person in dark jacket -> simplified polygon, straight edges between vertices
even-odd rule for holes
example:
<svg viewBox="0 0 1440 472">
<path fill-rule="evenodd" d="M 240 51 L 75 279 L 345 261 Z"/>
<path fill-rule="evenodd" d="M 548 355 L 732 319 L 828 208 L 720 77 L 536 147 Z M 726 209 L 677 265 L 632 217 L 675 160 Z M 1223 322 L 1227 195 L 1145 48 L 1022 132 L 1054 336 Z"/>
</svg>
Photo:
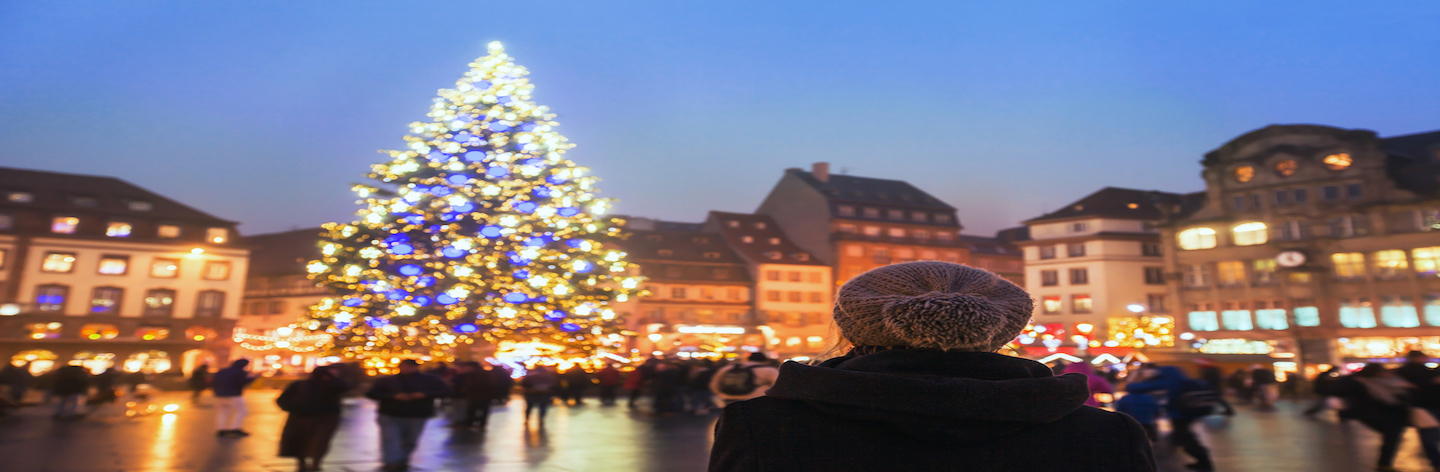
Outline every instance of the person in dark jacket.
<svg viewBox="0 0 1440 472">
<path fill-rule="evenodd" d="M 1259 364 L 1253 364 L 1250 372 L 1252 380 L 1253 396 L 1257 403 L 1256 408 L 1260 410 L 1274 410 L 1274 402 L 1278 396 L 1278 383 L 1275 372 L 1272 368 Z"/>
<path fill-rule="evenodd" d="M 308 379 L 291 382 L 276 400 L 277 405 L 288 414 L 281 433 L 279 456 L 296 458 L 299 472 L 319 471 L 340 421 L 342 399 L 349 387 L 339 378 L 339 374 L 328 366 L 316 367 Z"/>
<path fill-rule="evenodd" d="M 777 380 L 764 396 L 728 405 L 718 421 L 709 471 L 930 471 L 934 470 L 1058 472 L 1152 472 L 1156 468 L 1144 430 L 1130 417 L 1083 405 L 1090 396 L 1085 375 L 1055 375 L 1041 363 L 994 353 L 1021 332 L 1033 313 L 1033 301 L 1023 289 L 987 271 L 950 263 L 923 261 L 884 266 L 855 277 L 840 289 L 833 315 L 842 337 L 854 346 L 843 356 L 813 366 L 790 362 L 781 365 Z"/>
<path fill-rule="evenodd" d="M 76 418 L 80 416 L 79 409 L 83 401 L 89 392 L 91 376 L 88 370 L 81 366 L 75 365 L 67 365 L 56 370 L 54 381 L 51 387 L 51 392 L 53 396 L 59 399 L 54 417 L 63 420 Z"/>
<path fill-rule="evenodd" d="M 243 397 L 243 390 L 258 377 L 249 374 L 247 368 L 250 362 L 248 359 L 237 359 L 230 366 L 215 373 L 213 377 L 213 392 L 217 409 L 217 436 L 224 437 L 241 437 L 250 435 L 241 428 L 247 412 Z"/>
<path fill-rule="evenodd" d="M 1345 406 L 1340 417 L 1357 420 L 1381 435 L 1382 439 L 1377 462 L 1377 472 L 1397 471 L 1393 466 L 1405 429 L 1410 424 L 1411 414 L 1410 409 L 1405 403 L 1405 398 L 1412 386 L 1397 376 L 1382 364 L 1370 363 L 1355 373 L 1338 379 L 1331 390 L 1331 394 L 1344 400 Z"/>
<path fill-rule="evenodd" d="M 411 457 L 427 421 L 436 414 L 435 400 L 450 395 L 451 389 L 440 377 L 420 372 L 419 363 L 411 358 L 400 362 L 397 375 L 381 378 L 374 383 L 365 396 L 378 401 L 377 419 L 381 432 L 382 463 L 385 471 L 401 471 L 408 470 Z"/>
<path fill-rule="evenodd" d="M 1171 423 L 1170 442 L 1179 447 L 1197 461 L 1187 466 L 1191 470 L 1207 471 L 1214 470 L 1209 450 L 1200 440 L 1194 430 L 1194 423 L 1205 416 L 1213 413 L 1213 410 L 1197 412 L 1183 407 L 1186 402 L 1181 399 L 1189 392 L 1210 392 L 1212 397 L 1220 396 L 1206 382 L 1188 377 L 1179 368 L 1172 366 L 1159 366 L 1145 369 L 1140 379 L 1126 386 L 1125 391 L 1130 394 L 1152 394 L 1165 396 L 1167 407 L 1166 411 Z"/>
<path fill-rule="evenodd" d="M 501 405 L 508 403 L 512 395 L 512 391 L 515 384 L 515 380 L 512 376 L 512 371 L 503 366 L 492 366 L 486 371 L 490 376 L 492 391 L 491 398 L 493 403 Z"/>
<path fill-rule="evenodd" d="M 1128 394 L 1113 403 L 1115 410 L 1129 416 L 1141 425 L 1152 442 L 1159 440 L 1158 420 L 1163 410 L 1159 402 L 1153 395 L 1145 394 Z"/>
<path fill-rule="evenodd" d="M 562 398 L 562 403 L 568 404 L 572 401 L 577 406 L 585 404 L 583 398 L 587 390 L 593 383 L 588 372 L 577 365 L 561 374 L 564 384 L 564 394 Z"/>
<path fill-rule="evenodd" d="M 597 373 L 596 378 L 599 388 L 599 399 L 602 405 L 608 406 L 616 404 L 616 394 L 621 381 L 621 373 L 614 364 L 608 364 Z"/>
<path fill-rule="evenodd" d="M 478 362 L 470 361 L 455 364 L 456 373 L 453 379 L 456 399 L 462 411 L 460 419 L 451 424 L 455 427 L 468 428 L 477 428 L 484 431 L 488 422 L 491 406 L 491 401 L 494 394 L 494 376 L 484 370 Z"/>
<path fill-rule="evenodd" d="M 543 428 L 545 417 L 549 407 L 553 402 L 554 394 L 559 385 L 559 377 L 555 372 L 544 366 L 537 366 L 528 370 L 524 378 L 520 382 L 525 403 L 525 412 L 524 417 L 528 428 L 532 411 L 538 410 L 538 425 Z"/>
<path fill-rule="evenodd" d="M 21 403 L 35 378 L 29 370 L 30 364 L 27 362 L 18 366 L 11 364 L 6 364 L 4 368 L 0 370 L 0 384 L 8 387 L 7 395 L 10 400 L 17 404 Z"/>
<path fill-rule="evenodd" d="M 1222 371 L 1212 360 L 1205 358 L 1196 359 L 1197 368 L 1199 373 L 1199 379 L 1208 384 L 1214 391 L 1223 393 L 1216 398 L 1223 409 L 1222 414 L 1229 416 L 1236 414 L 1234 408 L 1225 399 L 1223 395 L 1225 388 L 1225 379 Z"/>
<path fill-rule="evenodd" d="M 208 364 L 202 364 L 194 369 L 187 380 L 187 385 L 192 392 L 191 399 L 192 403 L 197 403 L 205 390 L 210 389 L 210 368 Z"/>
<path fill-rule="evenodd" d="M 1304 416 L 1313 416 L 1330 407 L 1329 403 L 1329 399 L 1332 395 L 1331 390 L 1341 375 L 1340 366 L 1333 366 L 1316 376 L 1312 381 L 1312 389 L 1316 398 L 1311 406 L 1304 411 Z"/>
</svg>

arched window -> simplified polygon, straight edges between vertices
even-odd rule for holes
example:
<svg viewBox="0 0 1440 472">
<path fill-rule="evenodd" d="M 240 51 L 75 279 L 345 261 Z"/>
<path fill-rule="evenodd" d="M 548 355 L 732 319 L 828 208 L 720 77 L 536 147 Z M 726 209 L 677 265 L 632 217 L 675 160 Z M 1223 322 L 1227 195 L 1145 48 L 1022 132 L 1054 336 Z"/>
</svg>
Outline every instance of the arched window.
<svg viewBox="0 0 1440 472">
<path fill-rule="evenodd" d="M 1235 245 L 1240 246 L 1258 245 L 1266 243 L 1268 239 L 1268 230 L 1266 224 L 1259 222 L 1247 222 L 1236 225 L 1232 229 L 1232 237 Z"/>
<path fill-rule="evenodd" d="M 1183 249 L 1188 250 L 1208 249 L 1216 247 L 1216 232 L 1213 228 L 1201 227 L 1184 230 L 1178 233 L 1177 237 L 1179 246 Z"/>
</svg>

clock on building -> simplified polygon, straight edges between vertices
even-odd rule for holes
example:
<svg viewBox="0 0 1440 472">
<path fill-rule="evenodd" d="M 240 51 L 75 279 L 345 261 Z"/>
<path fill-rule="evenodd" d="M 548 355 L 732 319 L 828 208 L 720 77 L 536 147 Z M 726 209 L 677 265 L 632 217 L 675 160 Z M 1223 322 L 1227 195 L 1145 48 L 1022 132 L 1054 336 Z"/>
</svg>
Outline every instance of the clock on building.
<svg viewBox="0 0 1440 472">
<path fill-rule="evenodd" d="M 1277 264 L 1283 267 L 1290 268 L 1297 267 L 1306 263 L 1307 259 L 1306 255 L 1303 252 L 1295 250 L 1287 250 L 1277 254 L 1276 258 Z"/>
</svg>

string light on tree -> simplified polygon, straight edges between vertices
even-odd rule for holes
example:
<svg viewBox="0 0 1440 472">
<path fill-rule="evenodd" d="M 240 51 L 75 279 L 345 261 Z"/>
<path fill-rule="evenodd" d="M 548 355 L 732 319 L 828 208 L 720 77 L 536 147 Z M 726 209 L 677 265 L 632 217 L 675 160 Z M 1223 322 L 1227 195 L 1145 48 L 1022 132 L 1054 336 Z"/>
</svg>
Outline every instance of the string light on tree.
<svg viewBox="0 0 1440 472">
<path fill-rule="evenodd" d="M 617 247 L 623 221 L 605 216 L 614 201 L 597 197 L 596 178 L 564 156 L 574 146 L 556 131 L 555 114 L 529 100 L 534 90 L 525 68 L 514 64 L 498 42 L 489 45 L 489 55 L 477 60 L 453 88 L 440 90 L 431 107 L 429 122 L 411 123 L 405 149 L 388 151 L 390 161 L 371 167 L 376 184 L 354 186 L 365 206 L 351 224 L 326 224 L 321 248 L 324 257 L 307 265 L 312 278 L 335 293 L 312 308 L 308 329 L 324 329 L 335 336 L 331 354 L 391 360 L 403 357 L 441 356 L 455 347 L 481 340 L 536 339 L 562 346 L 576 355 L 590 355 L 598 347 L 615 344 L 621 325 L 610 305 L 635 295 L 642 278 L 630 275 L 634 267 Z"/>
</svg>

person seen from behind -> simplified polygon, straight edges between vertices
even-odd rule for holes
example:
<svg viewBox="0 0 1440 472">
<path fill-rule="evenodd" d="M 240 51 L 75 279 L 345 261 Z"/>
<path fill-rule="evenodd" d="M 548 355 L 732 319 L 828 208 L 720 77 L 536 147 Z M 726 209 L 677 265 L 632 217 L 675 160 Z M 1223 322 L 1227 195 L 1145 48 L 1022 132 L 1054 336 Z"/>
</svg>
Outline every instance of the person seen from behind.
<svg viewBox="0 0 1440 472">
<path fill-rule="evenodd" d="M 525 412 L 524 417 L 527 429 L 532 415 L 532 411 L 538 410 L 537 421 L 540 427 L 544 427 L 544 420 L 549 408 L 553 402 L 555 392 L 559 385 L 559 377 L 556 372 L 545 366 L 536 366 L 535 368 L 529 369 L 520 383 L 525 403 Z"/>
<path fill-rule="evenodd" d="M 60 420 L 76 419 L 82 416 L 80 409 L 90 390 L 91 375 L 84 367 L 76 365 L 67 365 L 57 368 L 51 390 L 52 395 L 59 399 L 54 418 Z"/>
<path fill-rule="evenodd" d="M 762 352 L 756 352 L 749 355 L 746 361 L 722 367 L 713 374 L 710 380 L 710 389 L 716 397 L 728 405 L 735 402 L 756 398 L 766 395 L 767 391 L 775 384 L 780 370 L 770 366 L 768 356 Z"/>
<path fill-rule="evenodd" d="M 1129 394 L 1146 394 L 1163 395 L 1166 399 L 1166 412 L 1171 424 L 1170 442 L 1181 448 L 1197 462 L 1185 466 L 1191 470 L 1204 471 L 1214 470 L 1209 450 L 1200 440 L 1194 429 L 1194 424 L 1202 418 L 1214 414 L 1221 403 L 1220 394 L 1204 381 L 1188 377 L 1177 366 L 1159 366 L 1142 370 L 1140 378 L 1126 386 L 1125 391 Z"/>
<path fill-rule="evenodd" d="M 926 261 L 888 265 L 857 276 L 840 288 L 833 316 L 843 339 L 853 345 L 845 355 L 812 366 L 787 361 L 764 396 L 729 404 L 718 421 L 709 471 L 930 471 L 934 470 L 1058 472 L 1150 472 L 1156 469 L 1144 430 L 1131 417 L 1084 405 L 1091 395 L 1085 375 L 1055 375 L 1041 363 L 996 353 L 1022 331 L 1033 313 L 1033 300 L 1023 289 L 987 271 L 958 264 Z"/>
<path fill-rule="evenodd" d="M 1406 428 L 1412 425 L 1420 429 L 1422 450 L 1433 465 L 1440 466 L 1440 453 L 1434 440 L 1437 426 L 1435 418 L 1423 409 L 1412 408 L 1408 403 L 1413 386 L 1381 364 L 1371 363 L 1351 375 L 1339 378 L 1330 390 L 1330 394 L 1342 399 L 1344 407 L 1340 414 L 1341 419 L 1355 419 L 1381 435 L 1381 443 L 1377 459 L 1376 470 L 1380 472 L 1395 472 L 1394 462 Z"/>
<path fill-rule="evenodd" d="M 1108 397 L 1114 394 L 1114 386 L 1102 376 L 1098 374 L 1090 363 L 1086 362 L 1076 362 L 1067 365 L 1063 370 L 1064 374 L 1074 373 L 1086 376 L 1091 397 L 1085 402 L 1085 405 L 1095 407 L 1102 407 L 1102 402 L 1099 397 L 1103 394 Z"/>
<path fill-rule="evenodd" d="M 287 386 L 276 400 L 277 406 L 288 413 L 280 438 L 279 456 L 296 459 L 299 472 L 319 471 L 340 421 L 342 400 L 349 387 L 332 367 L 322 366 L 314 369 L 309 378 L 293 382 Z"/>
<path fill-rule="evenodd" d="M 1148 438 L 1153 442 L 1159 439 L 1158 419 L 1164 411 L 1155 396 L 1148 394 L 1128 394 L 1115 401 L 1113 405 L 1116 411 L 1128 415 L 1138 423 L 1145 431 Z"/>
<path fill-rule="evenodd" d="M 213 377 L 213 390 L 217 411 L 217 436 L 224 437 L 242 437 L 250 435 L 241 428 L 247 412 L 242 394 L 245 388 L 258 377 L 251 376 L 247 370 L 250 361 L 246 359 L 237 359 L 230 366 L 215 373 Z"/>
<path fill-rule="evenodd" d="M 383 470 L 388 472 L 408 470 L 410 460 L 427 422 L 436 413 L 435 400 L 450 395 L 451 389 L 440 377 L 420 372 L 420 364 L 411 358 L 398 363 L 398 374 L 377 380 L 366 394 L 368 398 L 378 401 L 377 420 L 380 430 Z"/>
<path fill-rule="evenodd" d="M 485 430 L 490 415 L 492 399 L 495 390 L 494 381 L 494 376 L 484 370 L 479 362 L 469 361 L 456 364 L 456 374 L 453 378 L 456 399 L 461 411 L 460 418 L 452 423 L 452 427 L 465 428 L 477 428 L 481 431 Z"/>
<path fill-rule="evenodd" d="M 616 403 L 617 391 L 621 381 L 621 373 L 615 364 L 608 364 L 596 373 L 596 380 L 599 387 L 599 400 L 602 405 L 607 406 L 611 406 Z"/>
</svg>

